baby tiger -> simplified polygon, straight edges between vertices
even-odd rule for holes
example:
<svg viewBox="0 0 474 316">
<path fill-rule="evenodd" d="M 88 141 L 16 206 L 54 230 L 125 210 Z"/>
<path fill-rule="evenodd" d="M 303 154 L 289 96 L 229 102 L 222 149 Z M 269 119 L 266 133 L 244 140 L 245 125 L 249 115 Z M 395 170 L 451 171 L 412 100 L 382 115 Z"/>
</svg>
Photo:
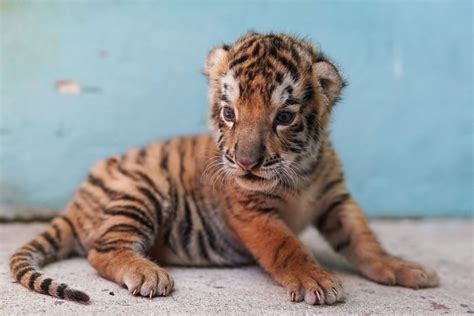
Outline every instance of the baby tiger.
<svg viewBox="0 0 474 316">
<path fill-rule="evenodd" d="M 343 299 L 344 295 L 340 281 L 332 274 L 324 270 L 296 236 L 308 225 L 317 228 L 335 250 L 345 256 L 365 277 L 378 283 L 413 288 L 433 287 L 439 283 L 434 270 L 389 255 L 380 245 L 369 226 L 361 208 L 347 190 L 340 161 L 330 141 L 328 127 L 332 110 L 345 84 L 336 66 L 308 42 L 288 35 L 249 33 L 235 43 L 215 48 L 208 55 L 205 72 L 209 82 L 210 120 L 214 134 L 174 138 L 166 142 L 156 142 L 142 149 L 135 149 L 99 162 L 93 168 L 61 215 L 40 235 L 13 254 L 10 261 L 11 272 L 19 283 L 37 292 L 82 303 L 89 303 L 89 296 L 43 275 L 38 269 L 48 263 L 73 255 L 85 256 L 100 275 L 125 287 L 133 294 L 147 297 L 166 296 L 172 292 L 174 281 L 166 270 L 156 263 L 201 266 L 232 266 L 257 262 L 283 286 L 292 302 L 304 301 L 308 304 L 333 304 Z"/>
</svg>

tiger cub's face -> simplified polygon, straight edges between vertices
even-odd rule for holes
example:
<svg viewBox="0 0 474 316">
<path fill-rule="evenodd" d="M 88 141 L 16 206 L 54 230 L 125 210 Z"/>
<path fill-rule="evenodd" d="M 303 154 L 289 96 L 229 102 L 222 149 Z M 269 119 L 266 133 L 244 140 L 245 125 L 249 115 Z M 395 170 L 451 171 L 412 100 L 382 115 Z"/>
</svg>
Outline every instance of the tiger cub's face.
<svg viewBox="0 0 474 316">
<path fill-rule="evenodd" d="M 224 174 L 229 175 L 242 187 L 249 190 L 268 191 L 280 185 L 295 189 L 300 175 L 309 172 L 317 159 L 323 131 L 327 126 L 331 108 L 339 95 L 344 83 L 336 67 L 320 54 L 308 43 L 290 36 L 270 34 L 265 35 L 252 33 L 243 37 L 232 46 L 225 45 L 214 49 L 209 53 L 205 71 L 209 79 L 210 91 L 211 122 L 215 133 L 217 145 L 222 155 L 220 165 Z"/>
</svg>

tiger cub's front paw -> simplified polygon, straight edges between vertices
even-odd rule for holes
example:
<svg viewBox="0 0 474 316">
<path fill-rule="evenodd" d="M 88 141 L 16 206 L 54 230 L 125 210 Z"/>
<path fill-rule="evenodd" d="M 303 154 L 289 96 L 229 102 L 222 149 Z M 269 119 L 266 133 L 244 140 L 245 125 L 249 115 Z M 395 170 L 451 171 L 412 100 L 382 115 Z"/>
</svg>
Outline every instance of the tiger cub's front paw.
<svg viewBox="0 0 474 316">
<path fill-rule="evenodd" d="M 407 262 L 397 258 L 386 256 L 377 260 L 373 260 L 368 264 L 361 267 L 362 273 L 372 280 L 387 285 L 397 285 L 412 288 L 421 288 L 436 287 L 439 283 L 439 279 L 436 272 L 433 270 L 416 263 Z"/>
<path fill-rule="evenodd" d="M 318 267 L 314 267 L 306 271 L 300 271 L 289 277 L 287 282 L 285 282 L 284 286 L 292 302 L 300 302 L 304 299 L 307 304 L 314 305 L 322 305 L 326 304 L 331 305 L 344 299 L 344 295 L 341 282 L 333 275 L 324 271 Z"/>
<path fill-rule="evenodd" d="M 172 290 L 174 286 L 174 282 L 172 278 L 165 269 L 162 268 L 150 261 L 146 259 L 134 262 L 128 265 L 124 268 L 123 279 L 124 284 L 133 295 L 139 295 L 151 298 L 157 296 L 167 296 Z"/>
</svg>

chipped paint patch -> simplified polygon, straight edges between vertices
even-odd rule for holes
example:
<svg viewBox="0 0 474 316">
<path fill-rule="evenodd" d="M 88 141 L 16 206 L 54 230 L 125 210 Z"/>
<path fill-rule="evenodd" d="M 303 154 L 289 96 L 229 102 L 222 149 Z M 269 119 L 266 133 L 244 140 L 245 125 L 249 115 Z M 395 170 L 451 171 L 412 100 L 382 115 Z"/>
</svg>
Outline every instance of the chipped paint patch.
<svg viewBox="0 0 474 316">
<path fill-rule="evenodd" d="M 64 79 L 65 80 L 60 80 L 56 81 L 55 85 L 56 89 L 60 94 L 69 95 L 78 95 L 82 93 L 101 93 L 101 89 L 97 87 L 91 86 L 83 86 L 78 82 L 77 81 Z"/>
<path fill-rule="evenodd" d="M 56 89 L 60 94 L 71 95 L 78 95 L 81 93 L 82 89 L 81 85 L 77 82 L 73 80 L 57 80 L 55 84 Z"/>
</svg>

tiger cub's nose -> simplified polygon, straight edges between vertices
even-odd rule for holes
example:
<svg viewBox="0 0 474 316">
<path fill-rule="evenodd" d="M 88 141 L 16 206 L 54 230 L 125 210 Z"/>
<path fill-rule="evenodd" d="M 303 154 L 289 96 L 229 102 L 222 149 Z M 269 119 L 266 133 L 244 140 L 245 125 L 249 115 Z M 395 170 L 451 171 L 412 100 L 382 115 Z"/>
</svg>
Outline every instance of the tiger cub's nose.
<svg viewBox="0 0 474 316">
<path fill-rule="evenodd" d="M 250 170 L 256 166 L 260 162 L 260 158 L 258 157 L 252 158 L 254 157 L 238 157 L 236 160 L 236 161 L 240 168 L 241 168 L 244 170 Z"/>
</svg>

